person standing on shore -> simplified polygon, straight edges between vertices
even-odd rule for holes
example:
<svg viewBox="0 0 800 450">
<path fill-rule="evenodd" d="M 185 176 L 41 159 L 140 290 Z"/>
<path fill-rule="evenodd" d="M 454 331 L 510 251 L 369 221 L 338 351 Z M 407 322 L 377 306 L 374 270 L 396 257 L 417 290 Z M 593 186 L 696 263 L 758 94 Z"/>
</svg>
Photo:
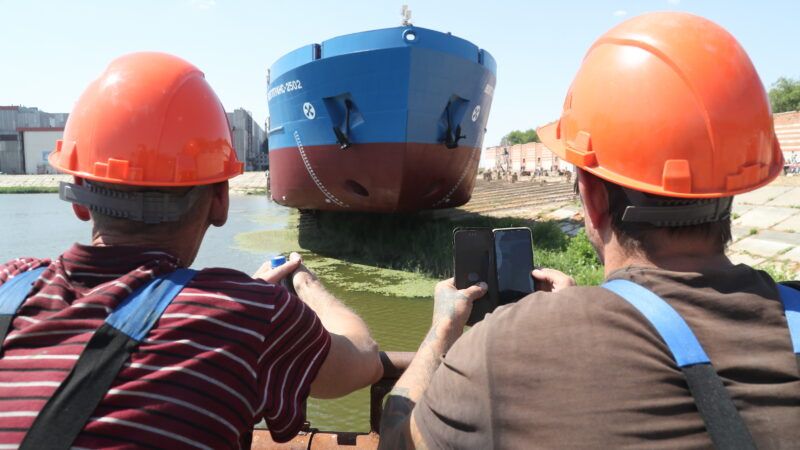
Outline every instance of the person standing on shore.
<svg viewBox="0 0 800 450">
<path fill-rule="evenodd" d="M 224 226 L 229 211 L 228 180 L 240 174 L 244 165 L 237 160 L 225 111 L 200 70 L 175 56 L 158 53 L 136 53 L 117 58 L 83 93 L 69 117 L 63 137 L 48 160 L 55 169 L 74 175 L 74 183 L 61 183 L 60 198 L 72 203 L 77 218 L 92 222 L 92 245 L 76 244 L 55 260 L 18 258 L 0 267 L 0 448 L 103 448 L 129 446 L 155 448 L 238 448 L 246 445 L 253 426 L 264 418 L 275 441 L 283 442 L 295 436 L 304 422 L 306 397 L 336 398 L 377 381 L 382 373 L 377 347 L 364 322 L 329 293 L 294 253 L 289 262 L 272 270 L 266 264 L 253 277 L 229 268 L 190 270 L 208 226 Z M 291 277 L 297 296 L 274 283 L 286 277 Z"/>
<path fill-rule="evenodd" d="M 483 286 L 457 292 L 451 280 L 437 285 L 432 329 L 388 398 L 381 425 L 381 448 L 757 448 L 770 449 L 797 448 L 800 434 L 800 291 L 774 282 L 765 272 L 729 262 L 724 250 L 731 238 L 730 215 L 733 196 L 764 186 L 780 174 L 783 162 L 763 84 L 742 47 L 724 29 L 706 19 L 683 13 L 650 13 L 627 21 L 607 32 L 590 48 L 568 92 L 560 120 L 537 130 L 542 140 L 555 154 L 575 165 L 588 236 L 605 267 L 606 282 L 602 286 L 576 287 L 567 275 L 551 270 L 534 272 L 541 290 L 512 305 L 501 307 L 461 336 L 473 303 L 483 294 Z"/>
</svg>

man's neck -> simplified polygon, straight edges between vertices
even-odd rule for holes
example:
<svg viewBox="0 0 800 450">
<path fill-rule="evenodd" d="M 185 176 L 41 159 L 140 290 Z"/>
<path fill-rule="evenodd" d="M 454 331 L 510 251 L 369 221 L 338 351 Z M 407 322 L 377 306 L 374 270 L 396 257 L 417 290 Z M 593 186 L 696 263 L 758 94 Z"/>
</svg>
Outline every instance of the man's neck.
<svg viewBox="0 0 800 450">
<path fill-rule="evenodd" d="M 92 238 L 91 246 L 128 246 L 145 248 L 163 251 L 172 255 L 178 259 L 180 265 L 187 268 L 195 259 L 199 245 L 193 245 L 193 240 L 189 239 L 173 239 L 169 240 L 136 236 L 119 236 L 94 232 Z"/>
<path fill-rule="evenodd" d="M 605 276 L 619 269 L 632 266 L 657 268 L 680 272 L 699 272 L 710 267 L 716 268 L 733 267 L 731 262 L 724 253 L 712 247 L 706 242 L 700 242 L 693 240 L 672 240 L 668 246 L 663 246 L 656 250 L 648 252 L 640 251 L 630 251 L 623 247 L 615 240 L 605 248 Z"/>
</svg>

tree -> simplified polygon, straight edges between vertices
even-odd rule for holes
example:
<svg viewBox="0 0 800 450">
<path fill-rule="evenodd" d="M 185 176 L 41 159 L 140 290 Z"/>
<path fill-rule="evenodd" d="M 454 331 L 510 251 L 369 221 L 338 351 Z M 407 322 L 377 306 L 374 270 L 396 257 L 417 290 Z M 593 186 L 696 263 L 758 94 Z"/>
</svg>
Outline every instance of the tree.
<svg viewBox="0 0 800 450">
<path fill-rule="evenodd" d="M 531 142 L 540 142 L 538 135 L 535 129 L 529 129 L 525 131 L 516 130 L 512 131 L 506 135 L 501 139 L 501 145 L 510 145 L 523 144 Z"/>
<path fill-rule="evenodd" d="M 800 80 L 796 80 L 784 77 L 780 77 L 772 86 L 769 92 L 769 97 L 773 113 L 777 113 L 789 111 L 800 111 Z"/>
</svg>

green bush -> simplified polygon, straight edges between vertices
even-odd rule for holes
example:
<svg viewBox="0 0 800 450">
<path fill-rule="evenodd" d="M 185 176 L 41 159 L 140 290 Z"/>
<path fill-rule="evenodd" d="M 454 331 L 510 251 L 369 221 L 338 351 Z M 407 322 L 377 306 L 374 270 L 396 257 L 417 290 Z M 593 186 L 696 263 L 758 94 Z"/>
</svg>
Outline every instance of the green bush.
<svg viewBox="0 0 800 450">
<path fill-rule="evenodd" d="M 602 281 L 602 268 L 586 236 L 582 231 L 572 239 L 561 230 L 558 222 L 510 218 L 498 218 L 482 216 L 471 216 L 455 222 L 449 219 L 433 219 L 428 213 L 399 215 L 311 212 L 301 220 L 299 242 L 301 247 L 321 255 L 379 267 L 418 272 L 441 279 L 452 277 L 452 238 L 454 229 L 458 227 L 485 227 L 489 228 L 528 227 L 532 229 L 535 265 L 560 270 L 573 276 L 581 284 L 596 284 Z"/>
<path fill-rule="evenodd" d="M 58 186 L 5 186 L 0 188 L 0 194 L 17 194 L 40 193 L 58 193 Z"/>
</svg>

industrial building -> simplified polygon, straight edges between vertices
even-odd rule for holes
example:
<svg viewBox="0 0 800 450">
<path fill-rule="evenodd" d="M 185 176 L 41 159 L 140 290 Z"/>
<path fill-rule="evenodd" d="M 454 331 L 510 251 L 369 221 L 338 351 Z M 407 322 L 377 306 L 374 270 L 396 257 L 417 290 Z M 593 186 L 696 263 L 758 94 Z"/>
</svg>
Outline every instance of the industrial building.
<svg viewBox="0 0 800 450">
<path fill-rule="evenodd" d="M 484 149 L 481 159 L 481 167 L 515 173 L 533 173 L 537 171 L 552 172 L 574 171 L 574 166 L 570 163 L 561 159 L 541 143 L 531 142 L 532 143 L 490 147 Z"/>
<path fill-rule="evenodd" d="M 18 128 L 21 144 L 22 164 L 24 168 L 24 173 L 29 174 L 51 174 L 58 173 L 48 164 L 47 157 L 55 147 L 58 140 L 62 139 L 64 128 L 60 127 L 49 128 L 45 127 L 39 128 Z"/>
<path fill-rule="evenodd" d="M 53 172 L 42 158 L 43 151 L 49 153 L 54 147 L 55 141 L 61 137 L 68 115 L 64 113 L 47 113 L 34 107 L 14 106 L 0 106 L 0 172 L 9 174 L 38 173 L 48 173 Z"/>
<path fill-rule="evenodd" d="M 64 113 L 47 113 L 34 107 L 14 106 L 0 106 L 0 173 L 11 174 L 32 174 L 55 173 L 47 162 L 47 156 L 55 147 L 56 141 L 62 138 L 68 114 Z M 234 147 L 240 160 L 246 164 L 246 170 L 265 170 L 268 166 L 268 157 L 264 143 L 266 136 L 264 131 L 246 110 L 240 108 L 227 115 L 231 128 Z"/>
<path fill-rule="evenodd" d="M 775 132 L 783 152 L 786 165 L 785 172 L 793 174 L 800 174 L 800 111 L 792 111 L 788 112 L 780 113 L 774 115 Z"/>
<path fill-rule="evenodd" d="M 254 120 L 250 112 L 241 108 L 239 108 L 227 114 L 233 137 L 233 143 L 239 160 L 245 163 L 245 170 L 250 171 L 257 171 L 266 170 L 268 166 L 268 156 L 265 145 L 263 145 L 266 138 L 266 134 L 259 124 Z"/>
</svg>

